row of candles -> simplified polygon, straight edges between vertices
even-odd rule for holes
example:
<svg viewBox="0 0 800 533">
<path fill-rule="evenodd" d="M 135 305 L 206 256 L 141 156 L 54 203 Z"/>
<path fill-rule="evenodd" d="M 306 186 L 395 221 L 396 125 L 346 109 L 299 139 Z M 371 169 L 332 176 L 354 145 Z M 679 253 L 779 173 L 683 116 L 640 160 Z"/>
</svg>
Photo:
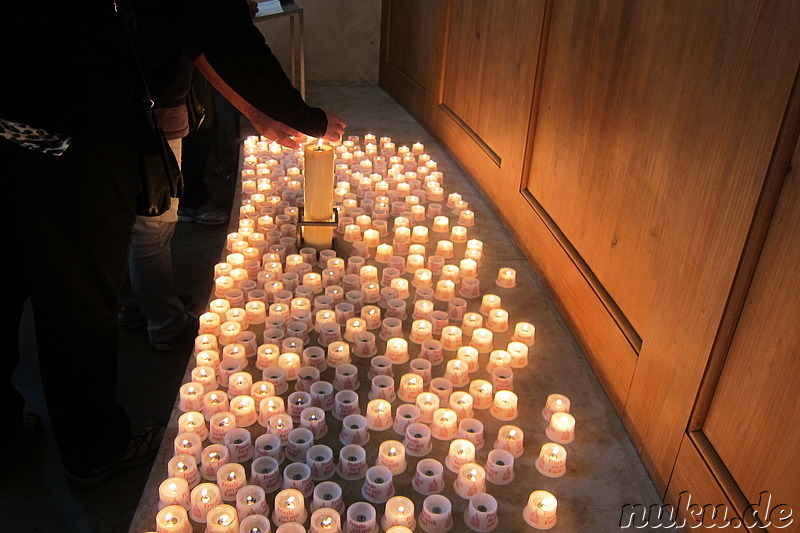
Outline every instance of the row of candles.
<svg viewBox="0 0 800 533">
<path fill-rule="evenodd" d="M 522 455 L 523 430 L 511 425 L 501 427 L 485 467 L 474 462 L 475 450 L 483 447 L 483 427 L 473 410 L 488 409 L 499 421 L 517 418 L 517 396 L 512 391 L 512 368 L 524 368 L 535 330 L 530 323 L 518 323 L 506 350 L 493 349 L 493 334 L 508 330 L 508 313 L 501 308 L 499 295 L 483 295 L 478 313 L 466 313 L 466 299 L 480 297 L 477 268 L 481 260 L 482 242 L 466 238 L 466 227 L 474 224 L 473 214 L 458 194 L 450 194 L 447 203 L 462 225 L 449 228 L 449 219 L 432 203 L 426 216 L 423 202 L 396 173 L 397 188 L 389 192 L 395 214 L 394 246 L 379 243 L 388 233 L 380 208 L 390 199 L 373 196 L 361 176 L 337 183 L 335 197 L 347 207 L 337 229 L 355 252 L 346 261 L 331 250 L 294 249 L 285 237 L 296 238 L 292 207 L 283 206 L 285 218 L 277 212 L 287 192 L 296 189 L 294 168 L 285 175 L 273 165 L 279 179 L 253 178 L 260 157 L 247 157 L 242 189 L 254 202 L 245 201 L 239 231 L 229 236 L 227 261 L 215 267 L 215 299 L 201 318 L 192 381 L 181 386 L 179 431 L 169 477 L 161 486 L 157 531 L 192 531 L 180 508 L 195 522 L 207 522 L 207 531 L 269 531 L 265 494 L 283 488 L 274 501 L 273 522 L 288 532 L 308 517 L 302 500 L 313 495 L 311 531 L 340 531 L 343 503 L 334 516 L 319 502 L 312 481 L 328 480 L 335 472 L 343 479 L 365 479 L 362 494 L 371 503 L 386 503 L 383 528 L 415 528 L 413 504 L 408 498 L 393 495 L 392 476 L 405 471 L 405 455 L 423 456 L 430 452 L 431 439 L 452 440 L 444 466 L 457 474 L 455 493 L 470 500 L 464 520 L 473 531 L 491 531 L 497 524 L 497 502 L 485 492 L 485 480 L 501 485 L 513 480 L 513 458 Z M 551 442 L 542 447 L 535 467 L 546 476 L 558 477 L 566 473 L 564 444 L 574 439 L 574 424 L 566 397 L 552 394 L 543 411 Z M 449 500 L 437 494 L 444 488 L 441 462 L 427 457 L 419 462 L 411 485 L 426 498 L 418 523 L 425 532 L 448 531 L 452 525 Z M 543 491 L 533 491 L 523 514 L 530 526 L 545 530 L 555 524 L 555 497 Z M 332 449 L 313 442 L 324 435 L 326 409 L 343 422 L 339 463 L 334 468 Z M 369 439 L 368 430 L 383 431 L 392 427 L 404 440 L 382 442 L 376 465 L 367 469 L 362 445 Z M 365 417 L 358 408 L 358 374 L 349 355 L 370 359 L 371 393 Z M 375 515 L 359 502 L 348 507 L 345 531 L 374 531 Z M 431 232 L 451 234 L 424 263 L 428 227 L 409 223 L 427 218 L 432 218 Z M 420 345 L 420 355 L 401 378 L 395 395 L 392 366 L 408 362 L 408 341 Z M 402 329 L 409 289 L 406 272 L 415 290 L 411 330 L 406 341 Z M 432 199 L 442 198 L 440 174 L 428 158 L 424 168 L 435 171 L 425 185 Z M 372 201 L 374 221 L 353 200 L 348 186 L 354 179 L 359 185 L 359 196 Z M 477 369 L 479 355 L 488 353 L 492 381 L 468 379 Z M 495 284 L 503 289 L 516 286 L 516 271 L 502 267 Z M 457 352 L 441 378 L 431 378 L 431 366 L 444 362 L 443 352 Z M 446 264 L 455 244 L 467 244 L 459 266 Z M 253 356 L 263 379 L 257 382 L 244 370 Z M 387 343 L 385 356 L 376 356 L 375 328 Z M 373 247 L 376 261 L 388 265 L 382 271 L 364 262 Z M 267 430 L 253 442 L 247 428 L 257 423 Z M 319 379 L 327 365 L 337 370 L 332 384 Z M 263 151 L 263 143 L 248 138 L 245 151 Z M 318 346 L 304 346 L 311 328 L 318 333 Z M 279 395 L 288 390 L 287 380 L 297 382 L 286 403 Z M 282 483 L 278 466 L 285 456 L 294 462 L 285 468 Z M 263 327 L 263 343 L 258 346 L 252 326 Z M 339 485 L 326 481 L 316 486 L 336 493 Z M 242 462 L 253 460 L 249 486 Z M 335 148 L 339 157 L 352 153 L 345 149 L 352 139 Z M 392 403 L 398 396 L 404 402 L 391 417 Z M 389 141 L 382 139 L 381 153 L 390 156 Z M 436 311 L 434 302 L 447 302 L 448 311 Z M 262 195 L 271 188 L 282 197 Z M 270 154 L 286 154 L 271 145 Z M 406 155 L 404 168 L 410 168 L 411 157 Z M 460 317 L 460 327 L 447 324 Z M 468 384 L 469 391 L 451 391 Z M 369 183 L 382 184 L 374 174 Z M 256 229 L 269 232 L 263 240 Z"/>
</svg>

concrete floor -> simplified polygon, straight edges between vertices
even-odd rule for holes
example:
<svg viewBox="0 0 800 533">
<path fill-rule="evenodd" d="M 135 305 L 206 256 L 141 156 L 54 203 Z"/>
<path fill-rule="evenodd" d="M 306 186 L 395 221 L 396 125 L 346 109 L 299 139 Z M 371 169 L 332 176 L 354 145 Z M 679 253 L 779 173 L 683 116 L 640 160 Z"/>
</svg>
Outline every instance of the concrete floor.
<svg viewBox="0 0 800 533">
<path fill-rule="evenodd" d="M 478 225 L 470 229 L 470 237 L 484 241 L 484 263 L 479 271 L 483 291 L 500 294 L 513 322 L 528 321 L 536 325 L 537 339 L 527 368 L 515 371 L 515 387 L 520 397 L 520 416 L 514 423 L 525 432 L 525 454 L 515 462 L 516 482 L 505 486 L 488 485 L 488 492 L 499 500 L 500 531 L 534 531 L 522 521 L 521 512 L 531 491 L 539 489 L 549 490 L 559 499 L 557 532 L 620 532 L 620 511 L 625 504 L 662 504 L 616 413 L 572 336 L 524 257 L 494 214 L 456 164 L 423 128 L 378 87 L 309 87 L 309 102 L 333 109 L 348 120 L 347 134 L 362 136 L 366 133 L 392 137 L 398 146 L 421 141 L 444 173 L 446 193 L 459 192 L 475 211 Z M 4 531 L 116 532 L 128 530 L 139 533 L 154 529 L 158 484 L 166 478 L 166 465 L 175 431 L 173 405 L 189 359 L 188 354 L 165 354 L 152 351 L 142 333 L 121 332 L 120 398 L 137 422 L 173 416 L 165 442 L 149 476 L 147 467 L 119 475 L 91 492 L 70 493 L 61 474 L 60 462 L 49 434 L 3 472 L 0 499 Z M 193 294 L 198 302 L 208 301 L 213 267 L 220 255 L 226 229 L 180 224 L 173 243 L 179 290 Z M 558 479 L 545 478 L 533 467 L 540 446 L 548 441 L 544 431 L 547 424 L 539 414 L 548 394 L 559 393 L 569 396 L 577 423 L 576 440 L 568 445 L 567 475 Z M 19 370 L 17 379 L 33 410 L 46 415 L 40 396 L 34 342 L 26 340 L 24 361 Z M 453 502 L 454 531 L 469 531 L 461 518 L 467 503 L 451 489 L 455 475 L 446 470 L 444 494 Z M 417 459 L 410 457 L 407 472 L 395 478 L 396 494 L 411 497 L 419 513 L 423 498 L 409 486 Z M 483 465 L 501 423 L 485 413 L 477 415 L 486 426 L 487 446 L 477 453 L 476 462 Z M 518 286 L 513 289 L 496 289 L 493 279 L 500 266 L 516 268 Z M 379 442 L 396 436 L 392 431 L 376 433 L 366 447 L 369 465 L 373 464 Z M 231 185 L 209 177 L 217 197 L 230 207 L 232 200 Z M 320 441 L 337 451 L 340 423 L 329 416 L 329 434 Z M 359 483 L 344 483 L 346 505 L 361 500 Z M 437 441 L 431 456 L 443 461 L 448 443 Z M 364 377 L 359 393 L 366 393 L 369 381 Z M 395 369 L 396 378 L 407 370 L 405 365 Z M 496 346 L 509 341 L 500 334 Z M 441 375 L 443 365 L 434 369 L 434 376 Z M 383 513 L 383 505 L 377 505 L 379 518 Z M 486 377 L 483 369 L 474 377 Z M 333 376 L 329 369 L 322 378 Z"/>
</svg>

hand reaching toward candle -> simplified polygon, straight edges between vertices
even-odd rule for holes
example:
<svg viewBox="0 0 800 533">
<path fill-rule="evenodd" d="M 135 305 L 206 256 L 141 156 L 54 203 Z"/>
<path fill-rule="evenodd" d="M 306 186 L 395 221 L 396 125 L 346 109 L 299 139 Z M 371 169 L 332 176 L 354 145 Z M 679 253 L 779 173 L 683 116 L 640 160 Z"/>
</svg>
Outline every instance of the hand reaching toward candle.
<svg viewBox="0 0 800 533">
<path fill-rule="evenodd" d="M 345 131 L 346 121 L 337 115 L 332 110 L 324 109 L 327 120 L 327 127 L 326 132 L 323 138 L 329 141 L 336 141 L 340 140 Z"/>
<path fill-rule="evenodd" d="M 284 124 L 273 119 L 252 107 L 252 112 L 246 114 L 247 117 L 260 134 L 270 140 L 273 140 L 282 146 L 294 149 L 300 147 L 300 142 L 296 139 L 304 137 L 302 133 Z"/>
</svg>

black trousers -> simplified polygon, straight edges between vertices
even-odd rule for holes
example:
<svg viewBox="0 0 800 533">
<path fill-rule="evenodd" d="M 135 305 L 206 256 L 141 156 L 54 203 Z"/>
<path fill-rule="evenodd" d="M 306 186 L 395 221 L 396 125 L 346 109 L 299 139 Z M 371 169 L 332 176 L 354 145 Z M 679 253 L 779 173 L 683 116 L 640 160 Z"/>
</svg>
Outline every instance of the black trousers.
<svg viewBox="0 0 800 533">
<path fill-rule="evenodd" d="M 126 269 L 126 261 L 134 215 L 134 203 L 139 184 L 134 153 L 126 146 L 76 140 L 61 157 L 39 154 L 0 139 L 0 170 L 7 216 L 2 225 L 2 239 L 7 318 L 0 323 L 4 347 L 0 352 L 0 405 L 4 405 L 3 440 L 12 437 L 22 424 L 24 399 L 10 381 L 19 360 L 19 327 L 25 301 L 30 298 L 34 315 L 41 379 L 52 427 L 66 469 L 76 471 L 104 465 L 120 453 L 130 438 L 130 420 L 116 400 L 118 357 L 118 329 L 119 293 Z M 89 431 L 90 425 L 96 425 L 96 431 Z"/>
</svg>

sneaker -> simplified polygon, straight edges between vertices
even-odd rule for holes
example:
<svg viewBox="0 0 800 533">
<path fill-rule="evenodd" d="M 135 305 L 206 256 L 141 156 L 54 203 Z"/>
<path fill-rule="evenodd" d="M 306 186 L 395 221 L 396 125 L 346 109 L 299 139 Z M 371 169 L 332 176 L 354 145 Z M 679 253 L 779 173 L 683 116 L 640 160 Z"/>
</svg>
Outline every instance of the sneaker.
<svg viewBox="0 0 800 533">
<path fill-rule="evenodd" d="M 12 439 L 6 442 L 0 443 L 0 465 L 2 465 L 10 458 L 28 448 L 41 431 L 41 420 L 38 414 L 34 413 L 26 413 L 23 418 L 23 426 L 21 431 Z"/>
<path fill-rule="evenodd" d="M 151 342 L 157 351 L 165 352 L 170 351 L 181 350 L 193 347 L 198 333 L 198 318 L 190 315 L 184 328 L 175 336 L 171 339 L 161 342 Z"/>
<path fill-rule="evenodd" d="M 149 463 L 155 458 L 165 431 L 165 423 L 151 423 L 140 426 L 133 426 L 131 438 L 126 448 L 116 459 L 101 467 L 81 472 L 66 471 L 67 477 L 74 486 L 79 489 L 90 489 L 96 487 L 111 476 L 119 472 Z"/>
<path fill-rule="evenodd" d="M 178 219 L 182 222 L 192 222 L 203 225 L 221 225 L 227 223 L 229 219 L 229 215 L 218 209 L 211 203 L 211 202 L 207 202 L 198 208 L 185 207 L 181 206 L 178 210 Z"/>
</svg>

